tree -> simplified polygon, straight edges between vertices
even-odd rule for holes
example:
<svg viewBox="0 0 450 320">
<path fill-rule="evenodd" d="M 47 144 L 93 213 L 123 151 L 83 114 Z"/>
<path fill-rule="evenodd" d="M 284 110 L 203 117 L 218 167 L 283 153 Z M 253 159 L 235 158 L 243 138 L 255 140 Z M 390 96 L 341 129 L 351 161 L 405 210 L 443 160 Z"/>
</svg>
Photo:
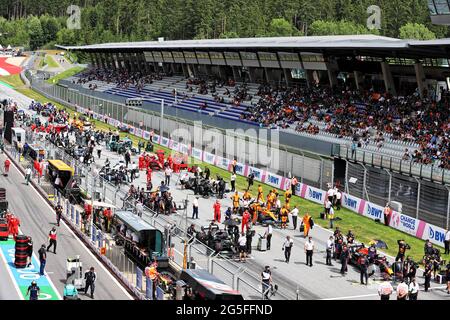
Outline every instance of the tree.
<svg viewBox="0 0 450 320">
<path fill-rule="evenodd" d="M 331 35 L 341 35 L 364 34 L 369 34 L 371 33 L 378 34 L 378 30 L 369 30 L 363 25 L 356 24 L 352 22 L 348 21 L 327 21 L 319 20 L 315 21 L 310 25 L 309 32 L 312 35 L 318 36 Z"/>
<path fill-rule="evenodd" d="M 37 17 L 31 16 L 28 21 L 27 26 L 27 31 L 29 35 L 30 39 L 30 46 L 31 50 L 35 50 L 44 44 L 45 38 L 44 39 L 44 34 L 40 20 Z"/>
<path fill-rule="evenodd" d="M 239 35 L 234 31 L 231 31 L 227 32 L 221 33 L 219 38 L 221 39 L 234 38 L 239 38 Z"/>
<path fill-rule="evenodd" d="M 431 40 L 436 38 L 435 34 L 422 24 L 412 23 L 407 23 L 407 24 L 401 27 L 399 31 L 401 40 L 402 39 L 406 39 L 425 40 Z"/>
<path fill-rule="evenodd" d="M 77 41 L 77 36 L 76 38 L 75 30 L 71 29 L 64 28 L 57 32 L 57 43 L 60 45 L 75 45 Z"/>
<path fill-rule="evenodd" d="M 282 18 L 278 19 L 272 19 L 271 24 L 270 22 L 269 29 L 267 35 L 270 36 L 276 37 L 283 36 L 291 36 L 298 35 L 299 31 L 288 21 Z"/>
</svg>

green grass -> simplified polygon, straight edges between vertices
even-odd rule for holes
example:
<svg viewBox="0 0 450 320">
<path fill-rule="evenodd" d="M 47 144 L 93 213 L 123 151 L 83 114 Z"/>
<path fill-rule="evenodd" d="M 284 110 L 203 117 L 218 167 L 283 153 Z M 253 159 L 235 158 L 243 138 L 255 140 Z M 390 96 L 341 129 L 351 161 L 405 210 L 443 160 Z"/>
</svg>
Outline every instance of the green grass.
<svg viewBox="0 0 450 320">
<path fill-rule="evenodd" d="M 347 209 L 344 208 L 339 211 L 335 211 L 335 216 L 341 218 L 341 221 L 335 221 L 334 225 L 337 226 L 346 234 L 348 230 L 352 230 L 356 237 L 357 241 L 362 242 L 366 244 L 375 239 L 380 239 L 386 242 L 389 248 L 383 251 L 390 255 L 395 256 L 397 252 L 397 239 L 403 239 L 413 248 L 406 253 L 416 261 L 420 263 L 423 256 L 424 241 L 392 228 L 387 227 L 368 218 L 359 215 Z M 292 208 L 295 204 L 298 206 L 301 218 L 307 211 L 314 218 L 315 224 L 327 228 L 328 226 L 328 221 L 321 220 L 319 217 L 323 209 L 321 205 L 312 202 L 301 198 L 297 196 L 293 196 L 290 203 Z M 54 103 L 57 107 L 66 110 L 72 116 L 76 112 L 72 109 L 64 106 L 41 95 L 30 89 L 18 89 L 19 92 L 41 103 L 50 102 Z M 218 174 L 226 179 L 230 179 L 230 172 L 206 163 L 201 163 L 202 167 L 207 166 L 210 168 L 212 178 Z M 106 131 L 111 130 L 115 132 L 116 128 L 101 121 L 92 120 L 94 128 Z M 247 186 L 246 177 L 238 176 L 236 180 L 236 189 L 243 192 Z M 134 145 L 137 146 L 138 142 L 143 139 L 127 133 L 120 133 L 121 137 L 128 137 L 132 140 Z M 261 183 L 263 188 L 265 197 L 273 187 Z M 254 185 L 250 190 L 251 194 L 255 196 L 259 184 L 256 180 Z M 162 149 L 168 154 L 171 150 L 165 147 L 155 144 L 155 148 Z M 284 201 L 284 191 L 278 190 L 283 204 Z M 189 157 L 189 163 L 195 162 L 199 164 L 199 160 Z"/>
<path fill-rule="evenodd" d="M 16 75 L 4 76 L 0 77 L 0 81 L 1 81 L 13 87 L 14 88 L 19 88 L 23 86 L 24 85 L 21 79 L 19 74 L 14 74 Z"/>
<path fill-rule="evenodd" d="M 53 77 L 45 81 L 48 83 L 52 84 L 59 83 L 60 80 L 68 78 L 74 75 L 79 73 L 85 69 L 84 67 L 77 66 L 60 73 Z"/>
<path fill-rule="evenodd" d="M 45 58 L 45 62 L 48 66 L 50 68 L 58 68 L 60 67 L 58 63 L 57 64 L 55 60 L 54 60 L 52 56 L 48 55 L 46 55 Z"/>
</svg>

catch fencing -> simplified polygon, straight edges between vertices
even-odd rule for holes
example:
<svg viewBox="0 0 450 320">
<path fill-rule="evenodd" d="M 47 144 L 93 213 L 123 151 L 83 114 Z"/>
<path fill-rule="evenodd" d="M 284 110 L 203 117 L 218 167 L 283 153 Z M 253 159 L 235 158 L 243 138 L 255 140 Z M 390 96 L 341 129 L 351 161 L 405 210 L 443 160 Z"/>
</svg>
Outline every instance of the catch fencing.
<svg viewBox="0 0 450 320">
<path fill-rule="evenodd" d="M 220 254 L 197 239 L 188 237 L 185 231 L 188 227 L 186 210 L 181 214 L 177 212 L 175 216 L 160 215 L 145 206 L 138 208 L 136 201 L 127 201 L 127 193 L 121 186 L 117 187 L 102 177 L 94 174 L 90 167 L 75 159 L 49 141 L 44 139 L 40 142 L 43 143 L 47 152 L 58 159 L 75 168 L 76 174 L 80 179 L 79 187 L 94 199 L 99 199 L 116 206 L 117 210 L 124 209 L 129 210 L 140 216 L 144 221 L 166 234 L 165 249 L 167 254 L 169 247 L 173 246 L 173 252 L 172 261 L 179 269 L 183 269 L 185 243 L 188 242 L 186 261 L 190 263 L 192 258 L 198 268 L 206 270 L 224 282 L 235 290 L 239 290 L 245 299 L 258 300 L 264 300 L 259 274 L 249 269 L 244 268 L 227 256 Z M 137 284 L 142 284 L 142 278 L 138 280 L 139 276 L 142 272 L 133 261 L 127 258 L 121 248 L 92 222 L 87 227 L 82 223 L 81 208 L 71 204 L 65 199 L 62 203 L 67 219 L 73 228 L 79 231 L 81 236 L 87 238 L 97 252 L 104 250 L 104 256 L 107 260 L 106 264 L 113 266 L 123 281 L 128 284 L 142 296 L 151 297 L 151 290 L 146 290 L 143 284 L 141 290 L 137 290 Z M 273 299 L 288 300 L 296 299 L 296 293 L 280 287 Z M 61 194 L 56 192 L 48 181 L 41 179 L 40 184 L 44 189 L 49 190 L 47 194 L 55 194 L 55 204 L 62 199 Z M 34 141 L 39 140 L 39 135 L 27 128 L 27 136 Z M 32 164 L 28 159 L 23 159 L 25 166 Z M 159 287 L 157 292 L 162 291 Z"/>
</svg>

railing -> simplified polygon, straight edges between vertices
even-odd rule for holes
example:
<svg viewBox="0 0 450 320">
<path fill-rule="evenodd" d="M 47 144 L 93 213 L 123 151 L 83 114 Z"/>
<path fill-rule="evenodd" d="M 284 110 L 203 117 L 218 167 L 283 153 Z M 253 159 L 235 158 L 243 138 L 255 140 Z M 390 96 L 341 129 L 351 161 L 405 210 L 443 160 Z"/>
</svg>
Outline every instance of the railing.
<svg viewBox="0 0 450 320">
<path fill-rule="evenodd" d="M 368 151 L 357 148 L 353 151 L 351 147 L 344 145 L 340 145 L 338 149 L 336 146 L 333 150 L 334 156 L 361 163 L 381 168 L 387 169 L 391 171 L 417 177 L 442 184 L 450 184 L 450 170 L 440 168 L 435 165 L 426 165 L 407 160 L 405 160 Z"/>
<path fill-rule="evenodd" d="M 184 252 L 184 246 L 186 239 L 185 230 L 180 226 L 176 226 L 178 221 L 171 216 L 160 215 L 144 206 L 142 211 L 136 208 L 136 203 L 125 200 L 127 193 L 99 176 L 95 177 L 90 168 L 66 153 L 49 141 L 44 141 L 47 152 L 55 153 L 56 158 L 60 159 L 74 167 L 81 178 L 81 183 L 80 187 L 92 196 L 96 193 L 100 193 L 105 201 L 114 205 L 119 208 L 131 208 L 137 215 L 139 213 L 143 220 L 163 232 L 170 227 L 175 226 L 172 230 L 170 243 L 166 243 L 166 250 L 172 243 L 174 246 L 174 253 L 173 262 L 181 269 L 183 268 Z M 261 281 L 257 274 L 247 269 L 242 269 L 241 265 L 220 254 L 216 254 L 214 250 L 196 239 L 191 239 L 188 246 L 188 263 L 192 256 L 198 268 L 204 269 L 216 276 L 235 290 L 240 286 L 241 294 L 248 299 L 264 299 L 261 287 Z M 92 224 L 86 231 L 80 223 L 80 228 L 90 237 L 90 231 L 95 234 L 100 232 L 106 247 L 114 248 L 111 252 L 107 249 L 107 257 L 129 283 L 137 283 L 136 265 L 125 257 L 110 240 L 106 242 L 106 236 Z M 292 294 L 289 294 L 282 287 L 272 299 L 292 299 Z M 71 219 L 77 221 L 76 211 Z M 182 221 L 183 217 L 179 217 L 178 222 Z M 34 135 L 28 130 L 28 135 Z"/>
</svg>

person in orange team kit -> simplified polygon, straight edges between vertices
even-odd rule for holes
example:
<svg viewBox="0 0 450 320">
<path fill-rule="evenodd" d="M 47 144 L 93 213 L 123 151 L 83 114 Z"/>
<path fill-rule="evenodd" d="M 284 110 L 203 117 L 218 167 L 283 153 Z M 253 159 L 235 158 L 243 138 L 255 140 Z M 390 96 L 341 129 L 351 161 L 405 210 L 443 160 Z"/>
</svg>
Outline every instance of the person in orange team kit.
<svg viewBox="0 0 450 320">
<path fill-rule="evenodd" d="M 231 196 L 231 197 L 233 204 L 233 211 L 236 215 L 238 212 L 239 208 L 239 204 L 240 198 L 237 190 L 234 195 Z"/>
<path fill-rule="evenodd" d="M 289 212 L 285 205 L 283 207 L 280 212 L 281 220 L 281 229 L 286 229 L 287 224 L 288 220 L 288 212 Z"/>
<path fill-rule="evenodd" d="M 262 203 L 266 202 L 264 200 L 263 190 L 261 185 L 259 185 L 258 188 L 257 202 Z"/>
<path fill-rule="evenodd" d="M 310 228 L 311 228 L 311 223 L 310 225 L 311 219 L 311 215 L 310 217 L 309 213 L 306 213 L 304 217 L 303 218 L 302 222 L 304 227 L 304 236 L 305 238 L 308 237 Z"/>
<path fill-rule="evenodd" d="M 252 197 L 248 190 L 246 190 L 243 195 L 242 199 L 245 200 L 249 201 L 253 198 Z"/>
<path fill-rule="evenodd" d="M 215 204 L 213 205 L 214 215 L 214 222 L 216 222 L 220 223 L 221 221 L 221 206 L 219 200 L 216 200 Z"/>
<path fill-rule="evenodd" d="M 285 205 L 287 210 L 291 209 L 290 208 L 290 202 L 292 195 L 292 191 L 289 189 L 288 188 L 285 192 L 284 196 L 285 198 Z"/>
</svg>

